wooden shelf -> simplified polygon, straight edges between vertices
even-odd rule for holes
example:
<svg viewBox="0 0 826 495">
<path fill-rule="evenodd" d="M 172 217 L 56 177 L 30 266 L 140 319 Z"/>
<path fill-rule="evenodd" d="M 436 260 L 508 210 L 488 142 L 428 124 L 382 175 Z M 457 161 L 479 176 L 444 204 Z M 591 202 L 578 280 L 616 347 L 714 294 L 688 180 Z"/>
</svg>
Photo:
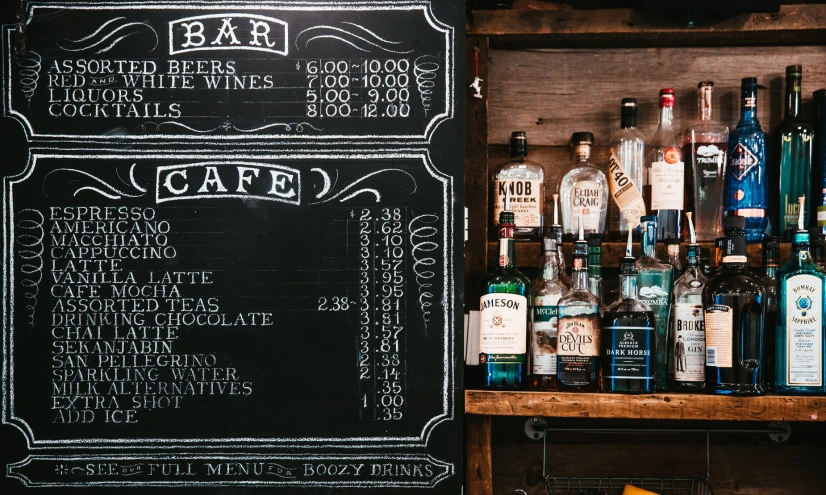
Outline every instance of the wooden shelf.
<svg viewBox="0 0 826 495">
<path fill-rule="evenodd" d="M 826 397 L 790 396 L 733 397 L 716 395 L 680 394 L 629 395 L 623 394 L 544 392 L 520 392 L 465 390 L 465 413 L 476 415 L 505 416 L 536 416 L 580 418 L 651 419 L 676 420 L 807 421 L 826 421 Z"/>
</svg>

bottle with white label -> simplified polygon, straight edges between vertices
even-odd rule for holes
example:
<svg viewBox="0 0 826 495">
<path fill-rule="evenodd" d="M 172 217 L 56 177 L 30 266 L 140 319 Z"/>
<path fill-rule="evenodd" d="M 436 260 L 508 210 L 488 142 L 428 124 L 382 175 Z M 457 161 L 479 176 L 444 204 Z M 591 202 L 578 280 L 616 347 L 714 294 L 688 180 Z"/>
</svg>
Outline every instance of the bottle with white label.
<svg viewBox="0 0 826 495">
<path fill-rule="evenodd" d="M 824 352 L 826 345 L 826 319 L 823 312 L 826 307 L 826 271 L 813 262 L 809 250 L 809 233 L 802 228 L 803 205 L 799 206 L 801 220 L 798 225 L 799 229 L 794 236 L 791 259 L 778 270 L 777 277 L 779 290 L 776 335 L 776 390 L 778 394 L 826 394 L 824 374 L 826 367 L 826 358 Z"/>
<path fill-rule="evenodd" d="M 527 345 L 529 309 L 529 280 L 516 268 L 514 238 L 514 215 L 509 211 L 502 211 L 499 220 L 499 255 L 498 268 L 487 276 L 483 295 L 480 300 L 480 327 L 479 336 L 480 364 L 484 373 L 482 387 L 492 389 L 521 389 L 525 386 L 527 375 Z"/>
<path fill-rule="evenodd" d="M 665 88 L 660 91 L 660 109 L 659 126 L 648 147 L 646 166 L 643 171 L 643 195 L 648 213 L 657 216 L 658 237 L 663 240 L 681 237 L 681 219 L 685 204 L 685 192 L 684 164 L 679 142 L 675 134 L 673 126 L 675 95 L 673 89 Z"/>
<path fill-rule="evenodd" d="M 729 216 L 724 219 L 725 236 L 724 249 L 721 268 L 709 279 L 703 291 L 703 302 L 706 345 L 706 390 L 714 393 L 728 395 L 760 395 L 764 393 L 763 382 L 763 338 L 766 309 L 766 290 L 759 278 L 749 270 L 746 253 L 746 218 L 738 216 Z"/>
<path fill-rule="evenodd" d="M 572 165 L 562 177 L 559 184 L 558 191 L 561 203 L 562 224 L 565 236 L 571 240 L 576 237 L 579 220 L 581 217 L 585 234 L 595 234 L 604 235 L 609 195 L 609 186 L 607 178 L 603 170 L 591 163 L 591 148 L 594 142 L 594 138 L 592 132 L 577 132 L 572 135 L 571 143 L 574 153 L 574 160 Z"/>
<path fill-rule="evenodd" d="M 557 390 L 558 308 L 559 299 L 568 291 L 559 281 L 559 273 L 558 252 L 555 238 L 547 235 L 543 240 L 544 259 L 539 276 L 531 288 L 531 334 L 530 347 L 531 365 L 529 383 L 530 389 L 545 390 Z"/>
<path fill-rule="evenodd" d="M 514 215 L 515 220 L 514 239 L 519 240 L 530 240 L 539 241 L 542 234 L 544 221 L 544 170 L 542 166 L 527 159 L 528 153 L 528 145 L 525 131 L 516 131 L 512 133 L 510 144 L 510 160 L 496 169 L 493 174 L 493 224 L 498 226 L 500 213 L 504 210 L 505 198 L 509 197 L 509 209 Z"/>
</svg>

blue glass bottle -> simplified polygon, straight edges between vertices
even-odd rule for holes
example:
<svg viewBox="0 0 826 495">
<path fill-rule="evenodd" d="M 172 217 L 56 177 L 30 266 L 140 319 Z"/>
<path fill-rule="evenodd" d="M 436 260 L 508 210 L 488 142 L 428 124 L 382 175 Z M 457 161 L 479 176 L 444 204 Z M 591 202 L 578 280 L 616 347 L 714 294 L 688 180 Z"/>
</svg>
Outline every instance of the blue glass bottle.
<svg viewBox="0 0 826 495">
<path fill-rule="evenodd" d="M 767 156 L 766 137 L 757 118 L 757 80 L 753 77 L 742 78 L 741 85 L 742 104 L 740 120 L 730 136 L 728 150 L 728 163 L 724 199 L 726 216 L 740 216 L 746 219 L 745 229 L 747 242 L 760 242 L 768 225 L 768 208 L 769 188 L 766 162 Z"/>
</svg>

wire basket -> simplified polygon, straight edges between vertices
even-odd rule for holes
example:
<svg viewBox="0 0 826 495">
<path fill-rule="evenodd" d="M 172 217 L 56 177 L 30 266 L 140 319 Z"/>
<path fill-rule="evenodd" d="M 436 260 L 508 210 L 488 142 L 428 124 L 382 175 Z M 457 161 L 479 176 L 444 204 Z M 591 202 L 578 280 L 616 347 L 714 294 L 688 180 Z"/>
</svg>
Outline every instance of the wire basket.
<svg viewBox="0 0 826 495">
<path fill-rule="evenodd" d="M 544 480 L 548 495 L 621 495 L 626 485 L 631 485 L 662 495 L 713 495 L 713 491 L 706 479 L 643 478 L 625 478 L 621 477 L 601 478 L 570 477 L 566 478 L 548 476 Z"/>
</svg>

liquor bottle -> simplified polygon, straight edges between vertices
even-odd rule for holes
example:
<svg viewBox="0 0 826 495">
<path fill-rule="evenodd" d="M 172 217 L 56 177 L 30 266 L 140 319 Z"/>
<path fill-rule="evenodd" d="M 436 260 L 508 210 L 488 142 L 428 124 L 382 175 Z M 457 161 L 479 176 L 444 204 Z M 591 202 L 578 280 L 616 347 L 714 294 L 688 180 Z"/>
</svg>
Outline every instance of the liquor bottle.
<svg viewBox="0 0 826 495">
<path fill-rule="evenodd" d="M 505 210 L 499 216 L 499 259 L 497 269 L 487 276 L 483 297 L 480 300 L 480 364 L 484 373 L 483 387 L 495 389 L 520 389 L 525 386 L 527 374 L 527 347 L 529 308 L 528 296 L 530 282 L 516 267 L 514 237 L 514 214 L 508 210 L 508 201 L 506 200 Z"/>
<path fill-rule="evenodd" d="M 764 392 L 762 383 L 763 365 L 762 361 L 766 290 L 759 278 L 750 271 L 747 264 L 746 247 L 746 217 L 730 216 L 724 219 L 725 239 L 725 250 L 721 267 L 708 281 L 703 291 L 704 318 L 706 338 L 706 390 L 718 394 L 759 395 Z"/>
<path fill-rule="evenodd" d="M 753 77 L 742 78 L 741 86 L 742 105 L 740 119 L 735 130 L 730 134 L 724 200 L 726 216 L 740 216 L 746 219 L 745 233 L 747 242 L 760 242 L 768 225 L 768 200 L 769 194 L 766 161 L 766 137 L 757 118 L 757 80 Z"/>
<path fill-rule="evenodd" d="M 574 152 L 573 164 L 561 178 L 558 190 L 560 196 L 563 231 L 567 237 L 573 238 L 577 232 L 578 219 L 582 217 L 585 234 L 602 234 L 605 230 L 609 186 L 605 173 L 591 162 L 591 148 L 594 142 L 593 134 L 589 132 L 577 132 L 572 135 L 571 142 Z"/>
<path fill-rule="evenodd" d="M 722 235 L 723 194 L 729 133 L 729 128 L 712 120 L 714 82 L 710 81 L 703 81 L 698 84 L 698 120 L 683 130 L 682 135 L 683 156 L 686 163 L 685 171 L 686 175 L 687 203 L 686 208 L 694 213 L 697 241 L 711 241 Z"/>
<path fill-rule="evenodd" d="M 623 239 L 630 225 L 635 236 L 639 218 L 645 214 L 641 193 L 643 189 L 643 171 L 645 160 L 645 138 L 637 127 L 637 104 L 635 98 L 623 98 L 621 104 L 621 122 L 620 129 L 613 134 L 609 145 L 616 157 L 616 164 L 610 164 L 608 172 L 611 191 L 614 201 L 611 201 L 609 219 L 609 234 L 612 239 Z M 628 183 L 620 183 L 626 178 Z"/>
<path fill-rule="evenodd" d="M 519 240 L 540 240 L 543 231 L 544 215 L 544 170 L 542 166 L 527 159 L 528 151 L 527 139 L 525 131 L 514 131 L 510 140 L 510 160 L 497 168 L 493 175 L 494 202 L 493 213 L 493 222 L 495 226 L 503 210 L 506 194 L 509 198 L 510 206 L 515 218 L 515 224 L 514 239 Z"/>
<path fill-rule="evenodd" d="M 725 237 L 722 237 L 715 239 L 715 264 L 713 270 L 715 273 L 719 270 L 722 265 L 722 260 L 725 250 Z"/>
<path fill-rule="evenodd" d="M 808 197 L 804 203 L 809 206 L 804 213 L 804 221 L 807 225 L 811 218 L 811 207 L 814 203 L 811 196 L 813 145 L 814 128 L 800 118 L 802 65 L 786 66 L 786 101 L 785 116 L 779 127 L 779 141 L 777 145 L 780 152 L 779 171 L 780 178 L 779 183 L 779 232 L 782 240 L 791 240 L 795 235 L 798 216 L 798 197 Z M 822 195 L 817 195 L 819 201 Z"/>
<path fill-rule="evenodd" d="M 680 258 L 680 249 L 681 239 L 665 239 L 666 249 L 666 261 L 674 267 L 674 276 L 677 277 L 682 274 L 683 270 Z"/>
<path fill-rule="evenodd" d="M 656 214 L 659 231 L 657 235 L 662 239 L 677 238 L 681 236 L 681 218 L 685 203 L 684 164 L 679 142 L 673 128 L 673 113 L 675 100 L 674 89 L 667 88 L 660 91 L 660 109 L 659 126 L 655 135 L 648 146 L 646 166 L 644 170 L 644 194 L 647 210 L 652 215 Z"/>
<path fill-rule="evenodd" d="M 558 194 L 554 194 L 553 197 L 554 201 L 553 222 L 550 230 L 552 237 L 556 239 L 557 251 L 558 251 L 559 273 L 560 282 L 567 290 L 571 285 L 571 279 L 566 270 L 566 266 L 563 254 L 563 229 L 559 221 Z"/>
<path fill-rule="evenodd" d="M 674 272 L 672 265 L 661 262 L 656 256 L 657 230 L 657 217 L 652 215 L 641 218 L 641 256 L 637 263 L 637 284 L 639 291 L 639 300 L 653 309 L 656 319 L 656 327 L 657 331 L 656 342 L 656 388 L 660 391 L 666 391 L 667 361 L 667 335 L 669 308 Z"/>
<path fill-rule="evenodd" d="M 589 291 L 600 300 L 600 302 L 604 301 L 601 265 L 601 238 L 592 235 L 588 240 L 589 250 L 589 264 L 588 268 L 589 274 Z"/>
<path fill-rule="evenodd" d="M 820 89 L 813 93 L 816 112 L 815 138 L 816 142 L 815 151 L 815 157 L 813 163 L 812 196 L 817 215 L 817 226 L 821 233 L 826 234 L 826 89 Z"/>
<path fill-rule="evenodd" d="M 813 233 L 811 236 L 811 247 L 812 261 L 822 268 L 826 269 L 826 234 L 819 233 L 820 229 L 812 229 Z"/>
<path fill-rule="evenodd" d="M 826 271 L 812 262 L 809 250 L 809 233 L 804 227 L 804 198 L 800 197 L 798 231 L 795 233 L 790 260 L 778 270 L 777 276 L 779 289 L 776 346 L 776 389 L 778 394 L 826 394 L 824 374 L 826 367 L 826 318 L 823 313 L 826 306 Z"/>
<path fill-rule="evenodd" d="M 529 380 L 530 389 L 551 390 L 557 389 L 558 306 L 559 299 L 566 294 L 567 290 L 559 281 L 559 275 L 558 252 L 555 238 L 546 236 L 543 240 L 543 253 L 544 259 L 539 276 L 531 288 L 532 299 L 531 304 L 532 309 L 531 332 L 531 370 Z"/>
<path fill-rule="evenodd" d="M 601 327 L 603 392 L 652 392 L 656 390 L 655 380 L 656 366 L 655 362 L 656 342 L 656 322 L 653 310 L 637 298 L 637 273 L 636 262 L 631 251 L 633 229 L 629 228 L 626 252 L 620 264 L 620 299 L 605 309 Z"/>
<path fill-rule="evenodd" d="M 775 377 L 775 345 L 777 298 L 777 275 L 779 252 L 779 238 L 775 236 L 766 236 L 763 241 L 762 258 L 763 272 L 760 278 L 766 289 L 766 318 L 764 326 L 764 388 L 769 392 L 774 391 Z"/>
<path fill-rule="evenodd" d="M 558 370 L 557 377 L 560 390 L 567 391 L 594 392 L 599 390 L 599 344 L 599 300 L 588 289 L 588 245 L 584 238 L 582 219 L 579 219 L 579 239 L 575 241 L 571 289 L 559 301 L 559 318 L 557 358 Z"/>
<path fill-rule="evenodd" d="M 700 262 L 702 274 L 709 278 L 713 272 L 711 265 L 710 258 L 710 249 L 705 247 L 700 247 Z"/>
<path fill-rule="evenodd" d="M 669 353 L 673 356 L 669 367 L 668 380 L 669 389 L 674 391 L 699 392 L 705 388 L 705 361 L 706 357 L 704 319 L 702 301 L 702 292 L 708 280 L 700 266 L 700 249 L 691 217 L 692 213 L 687 212 L 690 235 L 690 243 L 687 249 L 687 265 L 685 271 L 674 283 L 672 290 L 672 315 L 669 333 Z"/>
</svg>

